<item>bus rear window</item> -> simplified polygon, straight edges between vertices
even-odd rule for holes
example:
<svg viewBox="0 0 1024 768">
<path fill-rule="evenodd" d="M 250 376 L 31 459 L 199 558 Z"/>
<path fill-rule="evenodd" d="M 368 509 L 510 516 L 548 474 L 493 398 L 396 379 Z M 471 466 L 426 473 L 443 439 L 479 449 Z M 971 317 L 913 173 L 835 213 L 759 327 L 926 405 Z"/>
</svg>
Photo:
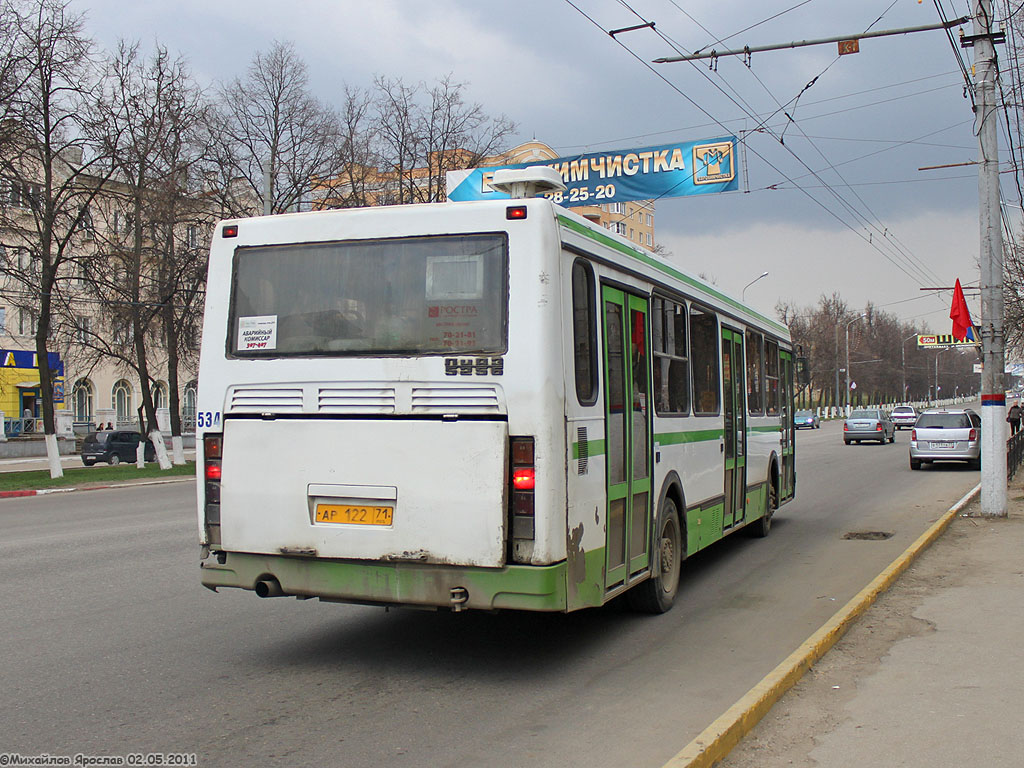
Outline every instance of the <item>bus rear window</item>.
<svg viewBox="0 0 1024 768">
<path fill-rule="evenodd" d="M 229 353 L 243 357 L 453 354 L 499 354 L 507 350 L 507 240 L 503 234 L 486 234 L 249 247 L 236 250 L 230 320 Z"/>
</svg>

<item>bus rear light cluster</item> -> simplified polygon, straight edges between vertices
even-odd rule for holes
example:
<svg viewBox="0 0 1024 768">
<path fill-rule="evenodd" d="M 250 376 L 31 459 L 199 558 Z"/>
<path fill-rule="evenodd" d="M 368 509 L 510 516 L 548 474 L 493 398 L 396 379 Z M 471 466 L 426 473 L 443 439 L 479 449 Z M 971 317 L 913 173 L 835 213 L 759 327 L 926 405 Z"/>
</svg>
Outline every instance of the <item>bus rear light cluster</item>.
<svg viewBox="0 0 1024 768">
<path fill-rule="evenodd" d="M 535 482 L 535 460 L 534 441 L 533 437 L 511 437 L 510 442 L 511 472 L 511 505 L 512 535 L 513 539 L 533 539 L 535 534 L 534 516 Z"/>
<path fill-rule="evenodd" d="M 206 434 L 203 439 L 204 453 L 204 466 L 205 500 L 204 513 L 209 546 L 219 546 L 221 542 L 221 521 L 220 512 L 222 465 L 222 434 Z"/>
</svg>

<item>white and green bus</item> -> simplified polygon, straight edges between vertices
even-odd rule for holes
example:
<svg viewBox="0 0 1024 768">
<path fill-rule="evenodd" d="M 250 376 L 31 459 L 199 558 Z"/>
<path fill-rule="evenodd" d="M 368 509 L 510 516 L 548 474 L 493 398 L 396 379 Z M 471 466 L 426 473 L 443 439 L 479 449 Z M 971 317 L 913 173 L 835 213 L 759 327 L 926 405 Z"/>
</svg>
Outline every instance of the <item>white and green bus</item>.
<svg viewBox="0 0 1024 768">
<path fill-rule="evenodd" d="M 662 613 L 674 603 L 682 559 L 741 529 L 764 537 L 777 507 L 794 497 L 793 347 L 786 328 L 664 261 L 543 198 L 313 212 L 227 221 L 216 227 L 210 258 L 199 380 L 197 424 L 198 504 L 203 585 L 341 602 L 496 610 L 569 611 L 602 604 L 623 593 L 640 609 Z"/>
</svg>

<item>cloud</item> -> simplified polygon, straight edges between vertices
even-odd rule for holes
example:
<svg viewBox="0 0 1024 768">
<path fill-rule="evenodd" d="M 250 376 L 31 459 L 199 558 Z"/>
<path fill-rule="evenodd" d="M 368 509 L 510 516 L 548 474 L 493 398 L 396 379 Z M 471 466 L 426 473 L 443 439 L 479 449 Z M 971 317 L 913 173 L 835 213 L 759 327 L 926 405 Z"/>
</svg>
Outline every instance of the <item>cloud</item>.
<svg viewBox="0 0 1024 768">
<path fill-rule="evenodd" d="M 766 269 L 771 274 L 746 290 L 746 300 L 758 310 L 773 314 L 778 301 L 789 302 L 801 307 L 815 304 L 820 296 L 837 292 L 853 307 L 864 307 L 868 301 L 902 318 L 917 317 L 937 328 L 943 321 L 942 309 L 948 313 L 949 299 L 920 291 L 920 287 L 934 287 L 935 283 L 910 278 L 854 232 L 786 221 L 720 228 L 707 232 L 689 232 L 657 221 L 656 238 L 673 253 L 672 261 L 691 273 L 705 273 L 727 292 L 740 297 L 743 287 Z M 893 220 L 890 240 L 917 258 L 943 285 L 952 285 L 958 276 L 964 284 L 977 282 L 978 220 L 975 210 L 949 215 L 926 214 Z M 978 306 L 976 298 L 970 301 L 973 313 Z M 896 248 L 882 248 L 892 255 Z"/>
</svg>

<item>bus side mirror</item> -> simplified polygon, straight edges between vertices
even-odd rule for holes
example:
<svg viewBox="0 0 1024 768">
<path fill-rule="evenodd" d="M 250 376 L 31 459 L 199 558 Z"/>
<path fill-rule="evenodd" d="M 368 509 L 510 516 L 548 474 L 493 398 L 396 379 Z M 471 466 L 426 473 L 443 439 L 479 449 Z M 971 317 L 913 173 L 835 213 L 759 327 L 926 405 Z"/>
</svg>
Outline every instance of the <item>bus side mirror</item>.
<svg viewBox="0 0 1024 768">
<path fill-rule="evenodd" d="M 798 384 L 802 387 L 807 387 L 810 383 L 810 378 L 807 358 L 803 356 L 798 356 L 796 359 L 796 374 Z"/>
</svg>

